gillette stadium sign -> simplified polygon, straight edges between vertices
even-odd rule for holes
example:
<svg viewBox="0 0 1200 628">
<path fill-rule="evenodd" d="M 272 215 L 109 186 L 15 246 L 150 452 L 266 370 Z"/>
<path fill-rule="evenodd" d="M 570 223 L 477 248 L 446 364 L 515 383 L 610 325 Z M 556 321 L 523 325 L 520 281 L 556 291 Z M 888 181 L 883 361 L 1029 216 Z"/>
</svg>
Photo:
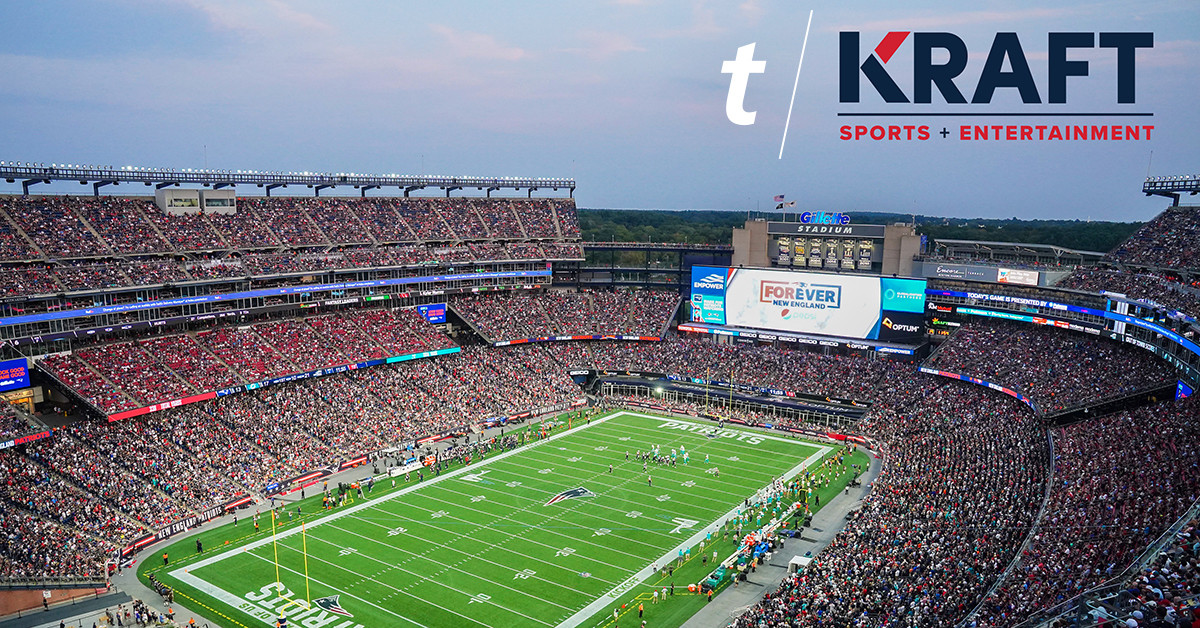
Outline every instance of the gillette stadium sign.
<svg viewBox="0 0 1200 628">
<path fill-rule="evenodd" d="M 800 213 L 799 222 L 803 224 L 836 225 L 848 225 L 850 222 L 850 216 L 844 213 L 808 212 Z"/>
</svg>

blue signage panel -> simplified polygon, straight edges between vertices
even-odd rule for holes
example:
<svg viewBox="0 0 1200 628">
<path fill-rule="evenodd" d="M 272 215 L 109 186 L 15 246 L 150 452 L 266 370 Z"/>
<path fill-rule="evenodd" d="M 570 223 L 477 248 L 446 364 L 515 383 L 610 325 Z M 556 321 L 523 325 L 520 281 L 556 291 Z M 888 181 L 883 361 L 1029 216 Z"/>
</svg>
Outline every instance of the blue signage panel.
<svg viewBox="0 0 1200 628">
<path fill-rule="evenodd" d="M 727 281 L 732 271 L 724 267 L 693 266 L 691 281 L 691 303 L 692 321 L 722 325 L 726 324 L 725 315 L 725 297 Z"/>
<path fill-rule="evenodd" d="M 30 383 L 27 360 L 24 358 L 19 358 L 0 362 L 0 392 L 29 387 Z"/>
<path fill-rule="evenodd" d="M 431 324 L 442 324 L 446 323 L 446 303 L 437 304 L 419 305 L 418 309 L 422 316 Z"/>
</svg>

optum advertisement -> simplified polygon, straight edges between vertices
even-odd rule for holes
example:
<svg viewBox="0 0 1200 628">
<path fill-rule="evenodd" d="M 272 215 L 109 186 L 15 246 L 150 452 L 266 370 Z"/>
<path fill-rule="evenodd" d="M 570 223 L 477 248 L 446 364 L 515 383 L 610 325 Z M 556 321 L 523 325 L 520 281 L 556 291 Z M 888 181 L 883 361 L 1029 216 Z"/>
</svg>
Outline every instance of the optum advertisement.
<svg viewBox="0 0 1200 628">
<path fill-rule="evenodd" d="M 925 301 L 925 280 L 752 269 L 737 269 L 693 266 L 692 283 L 692 320 L 696 322 L 864 339 L 902 340 L 920 337 Z"/>
</svg>

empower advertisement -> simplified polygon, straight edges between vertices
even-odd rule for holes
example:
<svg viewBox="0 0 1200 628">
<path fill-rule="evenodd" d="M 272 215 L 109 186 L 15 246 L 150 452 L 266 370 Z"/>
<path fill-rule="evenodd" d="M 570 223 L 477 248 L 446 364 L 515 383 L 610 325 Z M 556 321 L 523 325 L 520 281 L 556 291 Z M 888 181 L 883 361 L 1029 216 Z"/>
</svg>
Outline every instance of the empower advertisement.
<svg viewBox="0 0 1200 628">
<path fill-rule="evenodd" d="M 921 280 L 754 269 L 735 269 L 715 267 L 692 267 L 692 320 L 696 322 L 864 339 L 903 340 L 919 337 L 922 327 L 925 281 Z"/>
</svg>

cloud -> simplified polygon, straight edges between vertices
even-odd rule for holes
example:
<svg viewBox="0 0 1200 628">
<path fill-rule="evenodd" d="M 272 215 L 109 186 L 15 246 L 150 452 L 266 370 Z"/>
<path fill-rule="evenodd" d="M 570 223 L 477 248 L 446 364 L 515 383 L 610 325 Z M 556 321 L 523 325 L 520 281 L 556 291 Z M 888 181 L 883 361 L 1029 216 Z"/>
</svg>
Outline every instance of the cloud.
<svg viewBox="0 0 1200 628">
<path fill-rule="evenodd" d="M 529 56 L 528 52 L 518 47 L 507 46 L 498 42 L 494 36 L 481 33 L 459 31 L 444 25 L 434 24 L 429 26 L 435 33 L 439 34 L 452 49 L 454 55 L 460 57 L 507 60 L 516 61 Z"/>
<path fill-rule="evenodd" d="M 1153 49 L 1139 51 L 1137 57 L 1137 63 L 1139 67 L 1193 67 L 1197 65 L 1197 60 L 1200 56 L 1200 41 L 1190 40 L 1173 40 L 1171 41 L 1156 41 Z"/>
<path fill-rule="evenodd" d="M 936 29 L 967 25 L 994 23 L 998 25 L 1019 21 L 1060 17 L 1073 14 L 1075 11 L 1071 9 L 1028 9 L 1024 10 L 1003 12 L 991 11 L 981 11 L 954 13 L 939 16 L 917 17 L 883 20 L 833 27 L 828 30 L 836 31 L 907 31 Z"/>
<path fill-rule="evenodd" d="M 760 0 L 744 0 L 738 7 L 746 20 L 752 24 L 757 24 L 765 11 L 760 3 Z"/>
<path fill-rule="evenodd" d="M 570 48 L 564 49 L 564 51 L 585 56 L 595 60 L 607 58 L 620 53 L 631 52 L 644 52 L 645 48 L 640 47 L 629 37 L 620 33 L 595 31 L 580 31 L 576 37 L 580 42 L 586 44 L 584 47 Z"/>
<path fill-rule="evenodd" d="M 311 14 L 296 9 L 284 0 L 166 0 L 167 2 L 188 7 L 204 15 L 212 26 L 218 29 L 260 35 L 290 36 L 297 28 L 309 32 L 332 32 L 334 28 Z"/>
<path fill-rule="evenodd" d="M 707 6 L 705 0 L 695 0 L 692 4 L 692 23 L 685 28 L 662 31 L 657 36 L 663 38 L 683 37 L 696 38 L 705 38 L 722 33 L 726 30 L 717 23 L 715 11 Z"/>
<path fill-rule="evenodd" d="M 307 30 L 326 31 L 328 32 L 334 30 L 331 26 L 312 15 L 295 9 L 285 2 L 281 0 L 265 0 L 266 4 L 272 9 L 277 17 L 282 20 Z"/>
</svg>

